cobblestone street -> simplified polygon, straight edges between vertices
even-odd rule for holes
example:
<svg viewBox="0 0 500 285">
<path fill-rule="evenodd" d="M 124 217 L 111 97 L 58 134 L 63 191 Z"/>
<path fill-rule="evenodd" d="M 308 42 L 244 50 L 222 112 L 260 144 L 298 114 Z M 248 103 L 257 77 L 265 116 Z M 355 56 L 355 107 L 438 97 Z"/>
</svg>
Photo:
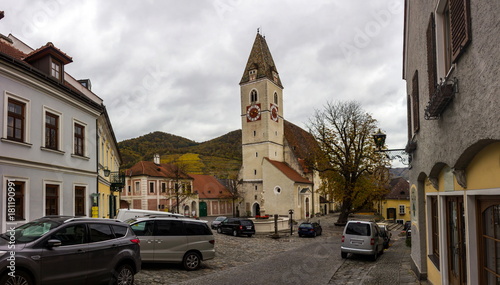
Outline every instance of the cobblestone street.
<svg viewBox="0 0 500 285">
<path fill-rule="evenodd" d="M 301 248 L 302 252 L 308 245 L 317 244 L 326 244 L 334 246 L 326 262 L 331 263 L 332 271 L 327 280 L 320 284 L 420 284 L 410 270 L 409 260 L 410 248 L 405 246 L 404 237 L 397 237 L 401 227 L 397 227 L 392 232 L 393 236 L 392 245 L 375 263 L 368 258 L 350 255 L 347 259 L 340 259 L 340 250 L 335 246 L 340 243 L 342 228 L 333 226 L 336 216 L 331 215 L 318 218 L 323 228 L 323 235 L 313 238 L 300 238 L 295 234 L 291 236 L 289 232 L 281 234 L 283 238 L 277 239 L 271 239 L 268 235 L 258 234 L 251 238 L 245 237 L 235 237 L 214 232 L 216 251 L 216 257 L 212 260 L 204 261 L 200 270 L 191 272 L 186 271 L 180 264 L 143 264 L 143 269 L 136 277 L 135 285 L 166 284 L 202 284 L 207 280 L 212 280 L 208 284 L 229 284 L 223 282 L 217 283 L 219 274 L 230 272 L 235 272 L 237 268 L 248 264 L 265 262 L 279 254 Z M 309 273 L 314 280 L 315 274 Z M 264 275 L 270 272 L 260 272 Z"/>
</svg>

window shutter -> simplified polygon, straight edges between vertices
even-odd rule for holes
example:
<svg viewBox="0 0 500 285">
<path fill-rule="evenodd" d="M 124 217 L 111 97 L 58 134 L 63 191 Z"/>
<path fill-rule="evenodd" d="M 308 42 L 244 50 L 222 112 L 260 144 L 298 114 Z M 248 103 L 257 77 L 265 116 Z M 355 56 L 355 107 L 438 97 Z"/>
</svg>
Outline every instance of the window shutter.
<svg viewBox="0 0 500 285">
<path fill-rule="evenodd" d="M 408 95 L 407 96 L 407 119 L 408 137 L 408 141 L 411 141 L 413 132 L 412 129 L 412 106 L 411 99 L 412 101 L 411 94 L 410 94 Z"/>
<path fill-rule="evenodd" d="M 415 72 L 412 81 L 412 95 L 411 93 L 412 99 L 412 106 L 413 126 L 413 133 L 416 133 L 419 129 L 420 124 L 419 121 L 419 98 L 418 77 L 418 70 L 415 70 Z"/>
<path fill-rule="evenodd" d="M 451 31 L 452 53 L 452 62 L 456 62 L 466 47 L 469 43 L 471 39 L 470 18 L 470 5 L 469 0 L 449 0 L 449 6 L 451 21 Z"/>
<path fill-rule="evenodd" d="M 432 12 L 431 14 L 426 34 L 427 40 L 427 67 L 429 91 L 429 98 L 431 98 L 436 92 L 437 77 L 436 56 L 436 46 L 434 14 Z"/>
</svg>

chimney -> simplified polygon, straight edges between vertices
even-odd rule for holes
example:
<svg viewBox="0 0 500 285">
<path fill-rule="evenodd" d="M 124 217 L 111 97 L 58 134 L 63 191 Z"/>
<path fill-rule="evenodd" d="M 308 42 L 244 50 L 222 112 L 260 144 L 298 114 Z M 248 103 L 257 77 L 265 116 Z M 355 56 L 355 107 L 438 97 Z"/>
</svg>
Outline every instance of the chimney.
<svg viewBox="0 0 500 285">
<path fill-rule="evenodd" d="M 155 154 L 154 157 L 154 162 L 156 165 L 160 165 L 160 156 L 159 154 Z"/>
</svg>

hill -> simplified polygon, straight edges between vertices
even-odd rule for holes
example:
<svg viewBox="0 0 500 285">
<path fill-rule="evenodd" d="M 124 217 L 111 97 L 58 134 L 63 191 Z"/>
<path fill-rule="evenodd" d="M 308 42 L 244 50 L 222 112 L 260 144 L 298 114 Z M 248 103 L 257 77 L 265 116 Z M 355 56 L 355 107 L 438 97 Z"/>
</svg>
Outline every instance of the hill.
<svg viewBox="0 0 500 285">
<path fill-rule="evenodd" d="M 183 165 L 188 173 L 197 174 L 207 174 L 216 175 L 220 177 L 234 176 L 239 170 L 242 161 L 241 144 L 241 130 L 237 130 L 219 137 L 202 143 L 198 143 L 189 139 L 158 131 L 140 137 L 122 141 L 117 144 L 119 148 L 123 159 L 122 168 L 127 169 L 139 161 L 144 160 L 151 161 L 156 153 L 160 154 L 162 163 L 178 163 Z"/>
</svg>

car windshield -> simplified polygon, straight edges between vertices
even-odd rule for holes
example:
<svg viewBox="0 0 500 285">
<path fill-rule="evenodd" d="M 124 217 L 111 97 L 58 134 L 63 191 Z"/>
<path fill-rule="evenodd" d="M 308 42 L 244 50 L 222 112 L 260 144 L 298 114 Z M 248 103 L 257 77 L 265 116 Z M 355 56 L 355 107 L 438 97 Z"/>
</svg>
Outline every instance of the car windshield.
<svg viewBox="0 0 500 285">
<path fill-rule="evenodd" d="M 371 235 L 370 226 L 369 224 L 361 223 L 350 223 L 347 225 L 346 234 L 358 235 L 365 236 L 369 236 Z"/>
<path fill-rule="evenodd" d="M 313 228 L 313 225 L 311 224 L 302 224 L 298 227 L 303 228 Z"/>
<path fill-rule="evenodd" d="M 248 220 L 241 220 L 241 225 L 246 226 L 252 226 L 252 222 Z"/>
<path fill-rule="evenodd" d="M 16 228 L 14 232 L 15 238 L 16 243 L 27 243 L 35 240 L 39 238 L 45 234 L 50 230 L 59 226 L 61 224 L 54 221 L 46 220 L 44 221 L 36 221 L 28 223 Z M 9 239 L 10 233 L 5 233 L 0 236 L 5 239 Z"/>
</svg>

